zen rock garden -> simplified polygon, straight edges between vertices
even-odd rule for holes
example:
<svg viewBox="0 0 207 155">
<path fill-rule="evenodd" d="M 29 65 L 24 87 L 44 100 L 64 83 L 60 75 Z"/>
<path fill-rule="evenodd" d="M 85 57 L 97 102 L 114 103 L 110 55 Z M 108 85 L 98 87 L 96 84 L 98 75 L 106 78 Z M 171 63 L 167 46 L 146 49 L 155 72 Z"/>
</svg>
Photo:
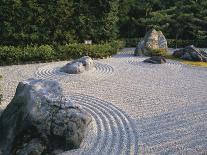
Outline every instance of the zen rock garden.
<svg viewBox="0 0 207 155">
<path fill-rule="evenodd" d="M 78 148 L 84 136 L 87 127 L 91 120 L 91 116 L 86 113 L 78 106 L 67 100 L 63 97 L 62 90 L 58 82 L 54 81 L 46 80 L 41 80 L 29 79 L 18 84 L 14 98 L 12 100 L 4 111 L 0 118 L 0 155 L 10 155 L 14 154 L 23 155 L 31 155 L 52 154 L 60 153 L 68 150 Z"/>
<path fill-rule="evenodd" d="M 206 100 L 206 82 L 207 73 L 205 69 L 193 69 L 184 65 L 171 63 L 162 55 L 158 52 L 168 52 L 167 40 L 161 31 L 150 30 L 138 44 L 135 50 L 128 51 L 124 54 L 120 53 L 106 60 L 94 60 L 88 56 L 84 56 L 65 65 L 65 62 L 55 62 L 47 64 L 46 69 L 42 69 L 43 64 L 22 65 L 20 70 L 17 66 L 11 66 L 10 71 L 6 67 L 2 69 L 4 74 L 10 76 L 4 79 L 6 92 L 9 102 L 5 103 L 6 107 L 0 116 L 0 155 L 45 155 L 72 154 L 70 151 L 74 151 L 73 154 L 115 154 L 125 154 L 129 155 L 134 154 L 138 154 L 142 145 L 145 147 L 140 154 L 166 154 L 166 150 L 170 153 L 177 152 L 177 148 L 184 148 L 189 149 L 189 146 L 194 146 L 196 141 L 196 148 L 202 148 L 207 145 L 205 140 L 206 130 L 200 131 L 201 135 L 195 132 L 199 130 L 207 123 L 206 110 Z M 192 45 L 178 50 L 174 51 L 173 56 L 180 59 L 194 61 L 207 62 L 207 54 L 203 51 Z M 67 76 L 58 78 L 50 75 L 55 67 L 59 67 L 61 72 L 67 73 Z M 28 77 L 35 76 L 37 69 L 39 74 L 44 74 L 42 79 Z M 73 93 L 75 100 L 70 99 L 64 96 L 65 92 L 69 96 Z M 99 61 L 99 67 L 95 67 L 95 61 Z M 89 132 L 89 127 L 93 127 L 94 132 Z M 83 146 L 81 145 L 86 137 L 88 138 Z M 11 94 L 13 89 L 16 89 L 15 94 Z M 154 56 L 152 51 L 158 51 Z M 186 133 L 191 134 L 186 139 Z M 94 68 L 95 72 L 88 72 Z M 73 76 L 68 74 L 78 74 Z M 192 83 L 195 84 L 192 89 Z M 73 77 L 72 81 L 69 77 Z M 195 120 L 199 117 L 199 121 Z M 185 154 L 185 152 L 178 153 Z"/>
</svg>

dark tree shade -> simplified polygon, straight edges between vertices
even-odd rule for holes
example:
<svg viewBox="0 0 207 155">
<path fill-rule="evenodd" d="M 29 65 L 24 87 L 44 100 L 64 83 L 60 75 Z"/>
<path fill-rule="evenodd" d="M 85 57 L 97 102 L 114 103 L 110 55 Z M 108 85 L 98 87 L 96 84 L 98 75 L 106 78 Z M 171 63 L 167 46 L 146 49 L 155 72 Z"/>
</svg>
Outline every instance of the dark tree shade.
<svg viewBox="0 0 207 155">
<path fill-rule="evenodd" d="M 32 44 L 56 43 L 61 44 L 77 42 L 82 42 L 86 39 L 91 39 L 93 42 L 98 43 L 109 41 L 118 38 L 142 38 L 148 29 L 152 28 L 161 29 L 168 38 L 177 39 L 194 39 L 192 40 L 206 39 L 207 31 L 207 0 L 125 0 L 48 0 L 44 1 L 38 0 L 0 0 L 0 44 L 5 44 L 24 45 L 34 43 Z"/>
</svg>

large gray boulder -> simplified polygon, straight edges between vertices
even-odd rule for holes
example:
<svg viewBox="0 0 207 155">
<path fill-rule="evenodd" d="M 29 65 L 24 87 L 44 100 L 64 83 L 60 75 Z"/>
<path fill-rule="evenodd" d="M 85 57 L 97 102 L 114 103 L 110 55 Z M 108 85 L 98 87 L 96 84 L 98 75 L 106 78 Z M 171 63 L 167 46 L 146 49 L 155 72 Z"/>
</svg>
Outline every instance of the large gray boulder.
<svg viewBox="0 0 207 155">
<path fill-rule="evenodd" d="M 189 45 L 191 46 L 188 46 L 182 49 L 175 51 L 174 50 L 173 56 L 177 57 L 178 58 L 185 59 L 183 60 L 196 61 L 207 62 L 207 53 L 206 53 L 203 51 L 197 48 L 193 45 Z"/>
<path fill-rule="evenodd" d="M 62 66 L 61 71 L 66 72 L 64 73 L 75 74 L 84 73 L 82 72 L 87 71 L 93 68 L 94 67 L 94 63 L 92 59 L 88 56 L 85 56 L 81 58 L 73 61 L 72 62 L 67 64 L 63 67 Z"/>
<path fill-rule="evenodd" d="M 43 80 L 38 80 L 30 79 L 19 83 L 14 97 L 11 102 L 4 111 L 0 118 L 0 155 L 7 155 L 16 154 L 23 155 L 32 154 L 39 155 L 43 153 L 53 154 L 51 153 L 57 150 L 61 150 L 64 151 L 76 148 L 78 148 L 81 142 L 84 137 L 84 133 L 87 127 L 91 120 L 91 117 L 86 113 L 78 106 L 65 99 L 62 94 L 62 90 L 57 81 Z"/>
<path fill-rule="evenodd" d="M 167 50 L 168 49 L 167 42 L 166 38 L 165 37 L 161 31 L 156 31 L 155 29 L 151 29 L 153 30 L 148 31 L 144 37 L 138 44 L 135 50 L 135 56 L 150 56 L 151 54 L 150 48 L 151 49 L 163 49 Z"/>
</svg>

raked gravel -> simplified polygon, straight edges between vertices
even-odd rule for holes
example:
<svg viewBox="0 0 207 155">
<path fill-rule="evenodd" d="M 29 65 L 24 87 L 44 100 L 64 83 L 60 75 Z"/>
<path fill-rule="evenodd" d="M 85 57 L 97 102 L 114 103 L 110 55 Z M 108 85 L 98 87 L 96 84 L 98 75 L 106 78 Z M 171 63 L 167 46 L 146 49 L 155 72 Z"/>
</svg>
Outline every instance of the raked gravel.
<svg viewBox="0 0 207 155">
<path fill-rule="evenodd" d="M 78 75 L 70 75 L 59 72 L 59 68 L 66 64 L 67 61 L 37 64 L 19 65 L 0 67 L 0 74 L 4 76 L 1 84 L 3 87 L 3 102 L 0 108 L 3 110 L 13 97 L 18 82 L 30 78 L 41 78 L 58 80 L 62 85 L 65 96 L 77 104 L 81 104 L 84 110 L 91 114 L 93 121 L 82 144 L 80 149 L 67 152 L 63 154 L 139 154 L 199 154 L 207 154 L 207 68 L 203 68 L 187 66 L 175 61 L 168 60 L 167 64 L 158 65 L 146 64 L 142 62 L 146 57 L 134 57 L 132 53 L 134 49 L 126 49 L 111 58 L 100 60 L 95 60 L 95 69 Z"/>
</svg>

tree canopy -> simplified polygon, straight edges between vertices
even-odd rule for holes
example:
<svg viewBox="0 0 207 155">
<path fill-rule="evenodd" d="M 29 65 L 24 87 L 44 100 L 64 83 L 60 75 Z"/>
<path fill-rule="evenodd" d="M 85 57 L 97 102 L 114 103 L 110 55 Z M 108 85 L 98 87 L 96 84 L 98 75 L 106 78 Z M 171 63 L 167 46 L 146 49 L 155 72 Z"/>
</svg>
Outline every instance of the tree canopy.
<svg viewBox="0 0 207 155">
<path fill-rule="evenodd" d="M 49 0 L 45 1 L 35 0 L 1 0 L 0 11 L 0 40 L 1 44 L 26 44 L 57 43 L 62 44 L 76 42 L 82 42 L 86 39 L 90 39 L 97 43 L 109 41 L 118 38 L 136 38 L 143 37 L 147 30 L 153 28 L 163 31 L 167 38 L 178 39 L 191 39 L 195 40 L 202 39 L 206 39 L 207 33 L 207 0 L 122 0 Z"/>
</svg>

